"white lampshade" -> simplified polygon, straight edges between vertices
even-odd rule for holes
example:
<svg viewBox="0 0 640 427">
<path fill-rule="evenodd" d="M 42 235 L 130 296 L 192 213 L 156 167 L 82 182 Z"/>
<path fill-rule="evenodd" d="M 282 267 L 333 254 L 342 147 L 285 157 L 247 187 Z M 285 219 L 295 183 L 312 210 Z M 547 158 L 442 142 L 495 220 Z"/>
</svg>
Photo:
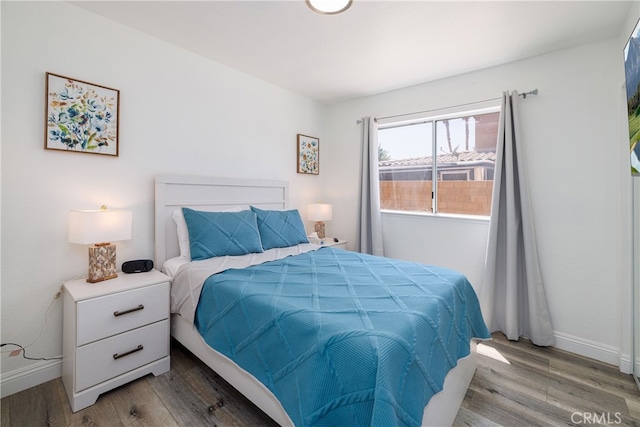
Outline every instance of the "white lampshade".
<svg viewBox="0 0 640 427">
<path fill-rule="evenodd" d="M 312 204 L 308 206 L 307 213 L 307 219 L 311 221 L 324 221 L 332 219 L 332 205 L 328 204 L 316 203 L 318 204 Z"/>
<path fill-rule="evenodd" d="M 132 233 L 132 212 L 123 210 L 74 210 L 69 213 L 68 241 L 71 243 L 84 244 L 91 244 L 127 240 L 131 239 Z"/>
<path fill-rule="evenodd" d="M 306 0 L 309 7 L 316 12 L 323 14 L 337 14 L 345 11 L 352 5 L 352 0 Z"/>
</svg>

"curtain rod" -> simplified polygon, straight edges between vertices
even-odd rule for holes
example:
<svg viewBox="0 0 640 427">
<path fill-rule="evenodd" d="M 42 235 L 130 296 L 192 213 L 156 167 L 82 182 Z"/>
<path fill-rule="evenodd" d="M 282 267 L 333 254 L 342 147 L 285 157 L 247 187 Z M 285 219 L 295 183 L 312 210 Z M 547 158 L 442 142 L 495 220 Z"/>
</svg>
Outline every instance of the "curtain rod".
<svg viewBox="0 0 640 427">
<path fill-rule="evenodd" d="M 434 109 L 417 112 L 383 117 L 373 119 L 377 122 L 378 119 L 385 119 L 401 117 L 410 115 L 426 113 L 443 110 L 443 108 L 437 108 L 439 109 Z M 493 98 L 484 100 L 461 104 L 444 108 L 455 108 L 478 104 L 493 101 L 497 101 L 503 98 Z M 534 95 L 532 96 L 538 95 L 539 92 L 537 88 L 530 91 L 522 93 L 518 95 L 525 99 L 529 96 Z M 355 124 L 361 124 L 363 120 L 358 119 Z"/>
<path fill-rule="evenodd" d="M 528 92 L 525 92 L 521 94 L 518 95 L 521 96 L 525 99 L 530 95 L 534 95 L 532 96 L 538 95 L 538 91 L 539 92 L 537 88 L 534 89 Z"/>
</svg>

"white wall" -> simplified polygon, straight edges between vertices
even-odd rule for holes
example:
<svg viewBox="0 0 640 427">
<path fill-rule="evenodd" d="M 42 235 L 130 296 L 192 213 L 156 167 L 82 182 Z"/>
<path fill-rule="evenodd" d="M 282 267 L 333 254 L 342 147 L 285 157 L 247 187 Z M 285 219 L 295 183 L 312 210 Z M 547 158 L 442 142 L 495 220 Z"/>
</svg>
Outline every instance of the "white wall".
<svg viewBox="0 0 640 427">
<path fill-rule="evenodd" d="M 623 292 L 623 298 L 622 313 L 633 319 L 635 327 L 630 324 L 623 323 L 622 332 L 623 339 L 628 338 L 630 349 L 623 348 L 623 354 L 629 354 L 632 358 L 635 354 L 635 374 L 640 376 L 640 177 L 632 177 L 630 181 L 628 174 L 624 174 L 621 180 L 622 200 L 630 200 L 630 209 L 621 213 L 621 224 L 628 224 L 633 231 L 629 233 L 623 228 L 622 238 L 623 242 L 631 233 L 634 237 L 628 240 L 628 250 L 632 259 L 633 266 L 628 270 L 622 269 L 623 274 L 629 274 L 635 291 L 630 287 L 627 292 Z M 640 16 L 640 2 L 635 0 L 621 34 L 620 45 L 625 46 Z M 623 87 L 622 92 L 623 102 L 621 102 L 622 115 L 622 139 L 624 146 L 628 148 L 627 113 L 626 93 Z M 627 168 L 628 156 L 627 150 L 623 167 Z M 633 368 L 633 359 L 629 359 L 629 365 Z"/>
<path fill-rule="evenodd" d="M 102 205 L 134 211 L 133 239 L 117 243 L 118 266 L 125 260 L 153 257 L 153 178 L 159 174 L 184 174 L 289 180 L 290 184 L 290 204 L 301 208 L 321 197 L 325 176 L 297 175 L 296 170 L 296 133 L 302 133 L 323 138 L 324 106 L 120 25 L 63 2 L 2 2 L 2 318 L 2 342 L 30 343 L 42 333 L 26 354 L 38 357 L 61 356 L 61 299 L 54 301 L 47 318 L 44 313 L 64 280 L 86 276 L 87 248 L 66 242 L 67 214 L 70 209 L 93 209 Z M 44 150 L 44 113 L 45 75 L 47 71 L 119 89 L 121 97 L 120 154 L 119 158 Z M 13 385 L 12 380 L 44 369 L 44 376 L 59 375 L 59 362 L 31 362 L 2 353 L 2 390 L 5 395 Z"/>
<path fill-rule="evenodd" d="M 484 269 L 484 256 L 486 248 L 489 222 L 485 219 L 474 219 L 470 217 L 441 216 L 436 218 L 423 215 L 407 215 L 395 213 L 384 213 L 382 223 L 384 234 L 383 239 L 385 255 L 390 257 L 452 268 L 464 272 L 474 287 L 478 292 Z M 434 245 L 438 247 L 435 251 Z"/>
<path fill-rule="evenodd" d="M 622 48 L 618 39 L 611 39 L 430 83 L 330 106 L 328 114 L 327 138 L 333 143 L 325 152 L 332 169 L 327 184 L 329 201 L 340 207 L 333 223 L 335 234 L 354 242 L 357 235 L 357 186 L 361 130 L 355 121 L 362 116 L 382 117 L 448 107 L 500 97 L 504 90 L 527 91 L 538 87 L 540 94 L 520 101 L 521 123 L 527 171 L 529 176 L 541 267 L 558 346 L 573 351 L 613 363 L 620 363 L 619 353 L 628 347 L 628 339 L 622 336 L 622 328 L 621 305 L 629 286 L 630 259 L 625 238 L 630 235 L 628 224 L 622 220 L 630 209 L 627 198 L 628 162 L 621 131 Z M 387 214 L 383 219 L 386 255 L 429 263 L 444 263 L 467 274 L 476 287 L 480 287 L 485 253 L 487 224 L 482 222 L 468 223 L 426 216 L 409 218 L 408 222 Z"/>
</svg>

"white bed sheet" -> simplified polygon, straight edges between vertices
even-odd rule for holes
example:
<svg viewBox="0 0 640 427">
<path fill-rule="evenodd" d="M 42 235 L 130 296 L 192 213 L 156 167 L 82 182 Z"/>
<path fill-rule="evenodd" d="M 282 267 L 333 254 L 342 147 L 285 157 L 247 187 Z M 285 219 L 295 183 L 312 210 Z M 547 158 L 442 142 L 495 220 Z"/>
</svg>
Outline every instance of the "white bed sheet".
<svg viewBox="0 0 640 427">
<path fill-rule="evenodd" d="M 184 258 L 180 259 L 173 258 L 167 261 L 163 267 L 163 271 L 175 271 L 171 288 L 171 312 L 179 314 L 186 320 L 193 324 L 196 310 L 203 284 L 210 275 L 229 269 L 238 269 L 308 252 L 318 249 L 322 246 L 310 243 L 306 243 L 288 247 L 270 249 L 260 253 L 254 253 L 238 256 L 230 256 L 218 257 L 197 261 L 188 261 Z"/>
<path fill-rule="evenodd" d="M 173 278 L 176 274 L 178 270 L 181 266 L 190 262 L 187 258 L 181 257 L 175 257 L 168 260 L 163 264 L 161 271 L 165 274 Z"/>
</svg>

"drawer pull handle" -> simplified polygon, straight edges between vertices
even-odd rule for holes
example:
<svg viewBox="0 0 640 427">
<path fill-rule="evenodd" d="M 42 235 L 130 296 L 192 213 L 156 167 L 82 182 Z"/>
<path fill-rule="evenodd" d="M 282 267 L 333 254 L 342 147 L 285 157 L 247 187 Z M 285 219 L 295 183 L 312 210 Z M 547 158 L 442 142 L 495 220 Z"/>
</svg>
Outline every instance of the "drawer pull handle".
<svg viewBox="0 0 640 427">
<path fill-rule="evenodd" d="M 134 308 L 133 308 L 123 311 L 116 311 L 113 313 L 115 317 L 116 317 L 130 313 L 140 310 L 144 309 L 144 305 L 141 304 Z"/>
<path fill-rule="evenodd" d="M 113 359 L 116 360 L 123 357 L 139 351 L 143 350 L 143 346 L 142 345 L 138 345 L 136 348 L 121 354 L 115 353 L 117 354 L 113 354 Z"/>
</svg>

